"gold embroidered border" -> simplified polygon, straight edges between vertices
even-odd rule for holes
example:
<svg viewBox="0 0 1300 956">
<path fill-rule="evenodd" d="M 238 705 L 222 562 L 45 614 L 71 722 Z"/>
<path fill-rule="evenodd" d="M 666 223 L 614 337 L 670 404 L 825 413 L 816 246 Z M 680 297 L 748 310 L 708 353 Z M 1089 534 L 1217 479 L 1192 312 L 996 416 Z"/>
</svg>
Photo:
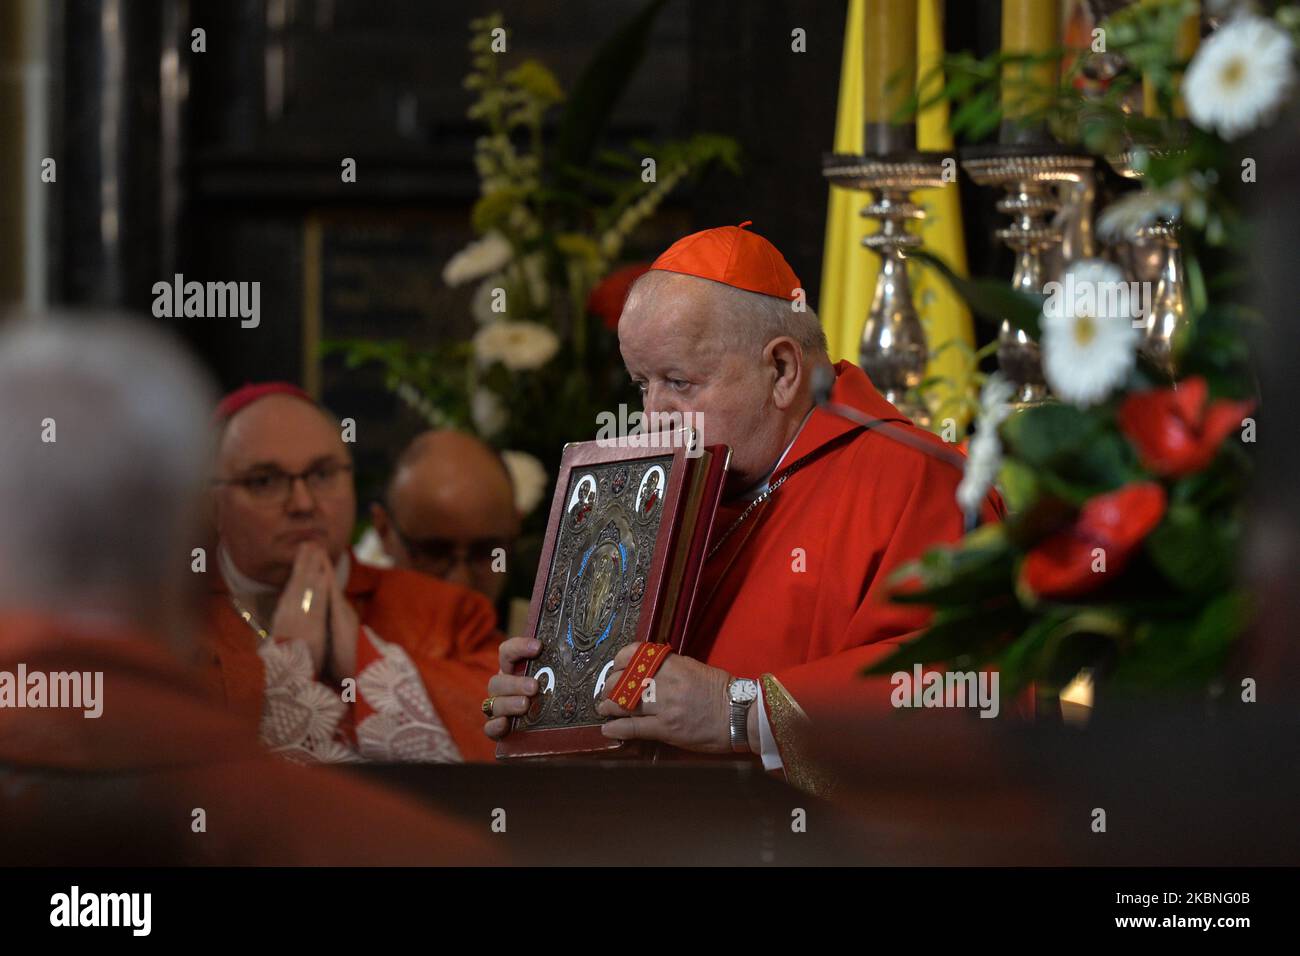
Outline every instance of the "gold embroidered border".
<svg viewBox="0 0 1300 956">
<path fill-rule="evenodd" d="M 779 747 L 787 780 L 801 789 L 819 796 L 826 796 L 834 788 L 835 778 L 825 766 L 819 766 L 813 758 L 812 749 L 813 734 L 811 721 L 801 706 L 773 674 L 762 674 L 761 679 L 770 727 Z"/>
</svg>

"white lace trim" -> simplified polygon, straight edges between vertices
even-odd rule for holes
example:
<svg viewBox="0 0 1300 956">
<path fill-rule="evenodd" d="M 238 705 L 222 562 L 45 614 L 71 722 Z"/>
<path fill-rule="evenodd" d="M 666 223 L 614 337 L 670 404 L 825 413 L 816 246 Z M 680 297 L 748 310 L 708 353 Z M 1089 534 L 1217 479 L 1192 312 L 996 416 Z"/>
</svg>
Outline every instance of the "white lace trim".
<svg viewBox="0 0 1300 956">
<path fill-rule="evenodd" d="M 265 671 L 264 709 L 258 733 L 263 743 L 274 752 L 301 763 L 336 763 L 361 761 L 459 763 L 462 757 L 428 696 L 417 668 L 401 647 L 382 640 L 366 626 L 364 634 L 381 656 L 357 675 L 357 694 L 375 711 L 356 727 L 357 744 L 354 748 L 339 728 L 349 706 L 338 693 L 313 678 L 310 653 L 304 641 L 266 642 L 259 648 Z"/>
<path fill-rule="evenodd" d="M 366 626 L 366 635 L 381 656 L 358 675 L 358 692 L 375 711 L 357 726 L 357 736 L 361 756 L 368 760 L 441 763 L 460 762 L 462 758 L 450 734 L 439 717 L 415 665 L 400 646 L 382 640 Z"/>
</svg>

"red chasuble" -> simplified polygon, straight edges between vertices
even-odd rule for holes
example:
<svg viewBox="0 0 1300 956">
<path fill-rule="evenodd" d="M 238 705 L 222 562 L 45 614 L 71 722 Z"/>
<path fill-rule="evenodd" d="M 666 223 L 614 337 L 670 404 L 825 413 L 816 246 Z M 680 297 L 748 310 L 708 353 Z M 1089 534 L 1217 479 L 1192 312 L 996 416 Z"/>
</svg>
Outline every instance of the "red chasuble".
<svg viewBox="0 0 1300 956">
<path fill-rule="evenodd" d="M 829 400 L 887 423 L 887 428 L 867 428 L 818 406 L 770 478 L 769 486 L 786 479 L 739 524 L 734 524 L 748 503 L 724 504 L 715 523 L 714 552 L 704 565 L 699 594 L 700 610 L 684 652 L 737 676 L 763 679 L 767 712 L 787 767 L 791 764 L 786 727 L 791 710 L 816 722 L 819 703 L 859 698 L 863 707 L 888 709 L 889 682 L 860 677 L 862 669 L 917 633 L 928 621 L 927 609 L 888 602 L 890 574 L 935 545 L 958 540 L 963 534 L 963 516 L 954 496 L 962 476 L 960 451 L 915 425 L 879 394 L 859 367 L 840 361 Z M 997 520 L 1004 509 L 995 493 L 986 501 L 984 520 Z"/>
<path fill-rule="evenodd" d="M 477 593 L 413 571 L 375 568 L 353 558 L 345 591 L 363 626 L 357 645 L 357 699 L 345 708 L 335 687 L 324 694 L 304 654 L 292 655 L 301 641 L 275 647 L 259 646 L 259 638 L 233 608 L 220 573 L 213 573 L 208 637 L 209 657 L 228 707 L 261 727 L 264 743 L 293 757 L 305 748 L 277 745 L 277 740 L 297 737 L 295 714 L 317 709 L 310 721 L 334 720 L 348 743 L 366 753 L 369 739 L 374 760 L 436 760 L 443 726 L 461 760 L 492 761 L 496 744 L 483 734 L 481 706 L 490 676 L 497 671 L 500 639 L 491 603 Z M 312 759 L 350 759 L 341 749 L 336 756 L 317 741 Z M 280 715 L 265 720 L 270 705 L 280 708 Z M 299 662 L 308 670 L 299 676 L 293 672 Z M 422 687 L 406 686 L 417 677 Z"/>
</svg>

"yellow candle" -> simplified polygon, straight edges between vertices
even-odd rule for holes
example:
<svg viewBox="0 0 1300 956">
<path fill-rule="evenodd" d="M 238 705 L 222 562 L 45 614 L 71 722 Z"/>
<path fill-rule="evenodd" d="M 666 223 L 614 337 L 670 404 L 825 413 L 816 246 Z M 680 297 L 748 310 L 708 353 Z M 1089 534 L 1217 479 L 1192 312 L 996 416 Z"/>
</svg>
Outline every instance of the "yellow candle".
<svg viewBox="0 0 1300 956">
<path fill-rule="evenodd" d="M 1200 22 L 1199 11 L 1194 11 L 1187 16 L 1180 26 L 1176 48 L 1176 54 L 1180 61 L 1189 61 L 1198 49 L 1200 41 Z"/>
<path fill-rule="evenodd" d="M 898 123 L 897 115 L 915 92 L 917 44 L 917 0 L 866 0 L 864 22 L 864 121 L 868 123 Z"/>
<path fill-rule="evenodd" d="M 1002 51 L 1007 54 L 1046 54 L 1058 48 L 1061 42 L 1060 0 L 1002 0 Z M 1055 59 L 1031 66 L 1019 63 L 1004 66 L 1001 99 L 1004 118 L 1019 119 L 1047 105 L 1042 93 L 1031 94 L 1031 90 L 1044 92 L 1058 84 L 1059 64 Z"/>
<path fill-rule="evenodd" d="M 1188 61 L 1195 53 L 1200 43 L 1200 18 L 1198 9 L 1187 16 L 1180 25 L 1175 44 L 1175 58 L 1181 61 Z M 1143 100 L 1144 114 L 1149 117 L 1159 117 L 1161 113 L 1157 100 L 1154 84 L 1148 78 L 1143 77 Z M 1174 115 L 1181 118 L 1187 116 L 1182 96 L 1175 96 Z M 1144 3 L 1162 2 L 1160 0 L 1143 0 Z M 1176 77 L 1176 82 L 1181 84 L 1181 72 Z"/>
<path fill-rule="evenodd" d="M 1199 10 L 1187 17 L 1180 26 L 1177 42 L 1176 51 L 1179 60 L 1184 62 L 1189 61 L 1197 51 L 1200 41 L 1200 19 Z M 1175 99 L 1174 106 L 1174 116 L 1181 118 L 1186 118 L 1186 109 L 1182 96 L 1178 95 Z M 1181 72 L 1178 79 L 1181 88 Z"/>
</svg>

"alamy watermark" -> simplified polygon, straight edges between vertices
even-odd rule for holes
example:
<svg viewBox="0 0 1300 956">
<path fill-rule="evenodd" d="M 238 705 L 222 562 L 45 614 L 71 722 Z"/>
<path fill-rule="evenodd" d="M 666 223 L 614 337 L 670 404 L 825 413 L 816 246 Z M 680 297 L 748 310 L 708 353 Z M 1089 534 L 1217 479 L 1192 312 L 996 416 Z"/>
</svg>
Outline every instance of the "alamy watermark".
<svg viewBox="0 0 1300 956">
<path fill-rule="evenodd" d="M 18 663 L 16 671 L 0 670 L 0 708 L 34 708 L 81 709 L 86 719 L 97 719 L 103 714 L 103 672 L 62 672 L 29 671 L 25 663 Z"/>
<path fill-rule="evenodd" d="M 153 284 L 152 291 L 155 297 L 152 310 L 154 316 L 160 318 L 201 317 L 210 318 L 238 317 L 242 328 L 256 328 L 260 323 L 260 281 L 201 282 L 185 280 L 183 274 L 176 273 L 172 282 L 160 281 Z"/>
<path fill-rule="evenodd" d="M 151 931 L 151 910 L 152 894 L 147 892 L 99 893 L 83 892 L 74 884 L 67 893 L 57 893 L 51 896 L 50 926 L 62 928 L 91 927 L 130 927 L 134 936 L 149 936 Z"/>
<path fill-rule="evenodd" d="M 703 412 L 657 412 L 645 413 L 639 410 L 630 410 L 626 404 L 619 404 L 617 412 L 603 411 L 596 416 L 597 431 L 596 440 L 598 447 L 641 448 L 685 448 L 688 459 L 701 457 L 705 445 Z"/>
<path fill-rule="evenodd" d="M 1043 312 L 1049 316 L 1078 315 L 1120 317 L 1131 318 L 1134 327 L 1142 327 L 1151 315 L 1153 307 L 1152 283 L 1144 281 L 1116 281 L 1077 279 L 1072 272 L 1066 272 L 1063 281 L 1048 281 L 1043 288 L 1044 293 Z"/>
<path fill-rule="evenodd" d="M 996 718 L 1000 710 L 999 675 L 997 671 L 923 671 L 922 664 L 915 663 L 911 672 L 899 671 L 891 675 L 890 681 L 894 688 L 889 697 L 894 708 L 965 708 L 979 709 L 981 718 Z"/>
</svg>

